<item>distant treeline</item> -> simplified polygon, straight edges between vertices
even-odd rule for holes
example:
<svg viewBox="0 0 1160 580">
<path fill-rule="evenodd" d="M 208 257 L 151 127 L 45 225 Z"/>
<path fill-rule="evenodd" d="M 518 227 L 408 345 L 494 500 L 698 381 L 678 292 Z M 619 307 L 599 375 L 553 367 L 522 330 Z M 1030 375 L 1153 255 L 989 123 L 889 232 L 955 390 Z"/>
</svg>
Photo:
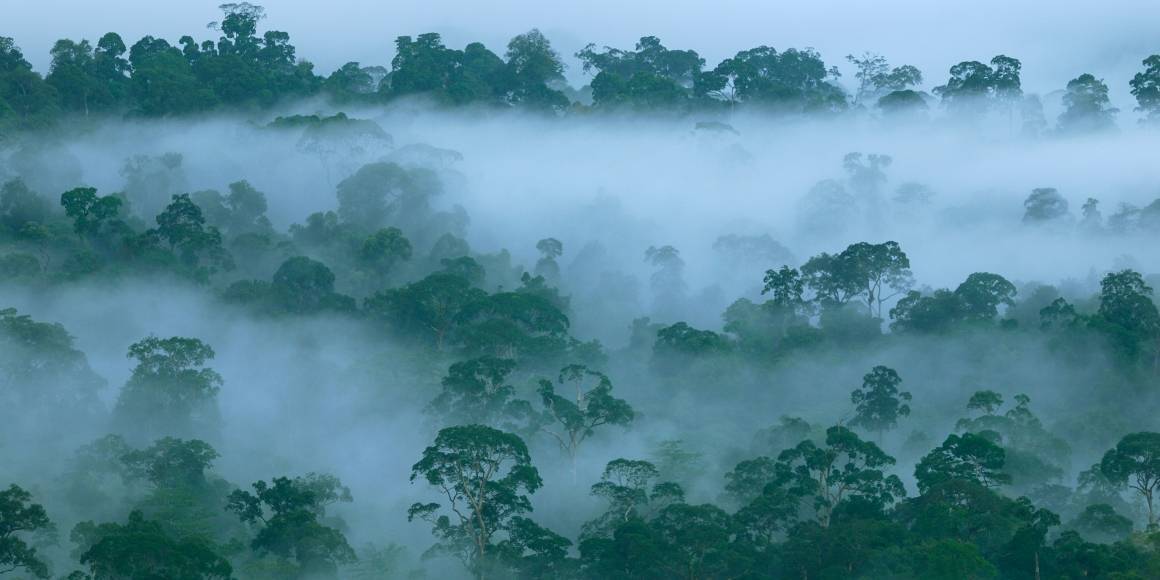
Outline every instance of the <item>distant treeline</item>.
<svg viewBox="0 0 1160 580">
<path fill-rule="evenodd" d="M 984 63 L 966 60 L 951 67 L 948 78 L 930 94 L 917 90 L 924 80 L 921 71 L 910 65 L 891 67 L 885 58 L 872 53 L 845 57 L 857 68 L 851 92 L 838 85 L 839 71 L 814 50 L 761 46 L 742 51 L 710 68 L 696 51 L 668 49 L 656 36 L 642 37 L 633 50 L 589 45 L 575 54 L 592 81 L 579 90 L 566 84 L 561 56 L 537 29 L 510 40 L 502 57 L 477 41 L 460 50 L 446 47 L 437 33 L 398 37 L 390 68 L 348 62 L 328 76 L 318 75 L 309 61 L 299 58 L 287 32 L 257 30 L 265 10 L 246 2 L 223 5 L 224 18 L 211 26 L 220 32 L 218 40 L 197 41 L 187 34 L 175 44 L 147 35 L 129 47 L 117 33 L 109 32 L 96 41 L 60 39 L 54 46 L 47 76 L 36 73 L 11 37 L 0 37 L 0 131 L 43 128 L 69 115 L 118 115 L 164 117 L 227 110 L 259 110 L 306 97 L 325 97 L 338 105 L 386 103 L 403 97 L 421 96 L 445 107 L 475 106 L 532 110 L 558 115 L 596 110 L 679 113 L 730 110 L 741 107 L 785 113 L 825 114 L 860 108 L 880 111 L 883 116 L 922 117 L 933 104 L 957 115 L 979 115 L 991 110 L 1020 120 L 1023 130 L 1042 133 L 1047 127 L 1038 97 L 1022 93 L 1020 60 L 1002 54 Z M 1087 72 L 1068 82 L 1063 100 L 1066 111 L 1057 119 L 1060 131 L 1093 130 L 1113 127 L 1116 110 L 1109 105 L 1107 84 Z M 1147 120 L 1160 120 L 1160 55 L 1151 55 L 1129 86 Z"/>
</svg>

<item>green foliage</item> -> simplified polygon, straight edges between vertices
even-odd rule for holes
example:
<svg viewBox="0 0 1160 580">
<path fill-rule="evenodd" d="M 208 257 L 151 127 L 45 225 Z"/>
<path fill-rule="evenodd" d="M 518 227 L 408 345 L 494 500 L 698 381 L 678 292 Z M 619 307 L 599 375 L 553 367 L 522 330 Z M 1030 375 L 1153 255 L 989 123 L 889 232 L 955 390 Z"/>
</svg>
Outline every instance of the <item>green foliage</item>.
<svg viewBox="0 0 1160 580">
<path fill-rule="evenodd" d="M 591 486 L 591 495 L 602 498 L 607 504 L 605 511 L 599 516 L 585 523 L 581 531 L 582 542 L 594 538 L 611 538 L 619 527 L 634 520 L 649 520 L 670 503 L 684 502 L 684 492 L 677 483 L 658 481 L 662 473 L 649 461 L 618 458 L 607 463 L 599 482 Z"/>
<path fill-rule="evenodd" d="M 1003 404 L 1003 396 L 995 391 L 987 390 L 982 391 L 978 391 L 971 395 L 967 405 L 968 410 L 978 410 L 987 415 L 993 415 Z"/>
<path fill-rule="evenodd" d="M 891 327 L 896 331 L 928 334 L 947 333 L 969 324 L 978 327 L 993 324 L 999 312 L 999 305 L 1013 306 L 1016 290 L 1013 284 L 997 274 L 981 272 L 972 274 L 952 292 L 945 289 L 936 290 L 928 296 L 916 291 L 908 291 L 889 312 L 893 320 Z"/>
<path fill-rule="evenodd" d="M 845 501 L 859 500 L 881 511 L 906 494 L 901 481 L 896 475 L 885 475 L 882 470 L 894 464 L 895 460 L 873 443 L 861 439 L 846 427 L 835 426 L 827 429 L 824 446 L 820 446 L 809 440 L 803 441 L 793 448 L 785 450 L 778 456 L 774 486 L 783 490 L 790 496 L 809 499 L 815 512 L 816 521 L 822 527 L 828 527 L 836 509 Z"/>
<path fill-rule="evenodd" d="M 1005 108 L 1010 111 L 1012 104 L 1022 97 L 1021 78 L 1021 61 L 1004 55 L 999 55 L 990 60 L 990 66 L 976 61 L 963 61 L 951 67 L 947 84 L 933 88 L 934 93 L 940 96 L 945 106 L 954 113 L 962 115 L 977 115 L 991 108 Z"/>
<path fill-rule="evenodd" d="M 800 270 L 805 282 L 815 293 L 815 300 L 824 306 L 842 305 L 858 296 L 864 300 L 871 315 L 881 316 L 883 303 L 906 290 L 912 285 L 909 259 L 896 242 L 889 241 L 881 244 L 871 244 L 862 242 L 848 246 L 844 251 L 836 255 L 823 253 L 810 259 Z"/>
<path fill-rule="evenodd" d="M 910 408 L 906 401 L 911 401 L 911 393 L 898 390 L 902 380 L 894 369 L 879 365 L 875 367 L 863 377 L 863 386 L 851 392 L 851 400 L 856 406 L 854 417 L 848 422 L 853 427 L 863 427 L 879 434 L 879 440 L 883 431 L 896 427 L 899 419 L 910 415 Z"/>
<path fill-rule="evenodd" d="M 1133 527 L 1132 520 L 1116 512 L 1115 508 L 1107 504 L 1093 504 L 1087 506 L 1068 526 L 1078 532 L 1084 537 L 1099 543 L 1110 543 L 1122 540 L 1131 534 Z"/>
<path fill-rule="evenodd" d="M 29 129 L 43 128 L 51 124 L 58 110 L 56 89 L 45 81 L 36 73 L 12 38 L 0 36 L 0 128 Z"/>
<path fill-rule="evenodd" d="M 782 112 L 831 112 L 843 110 L 847 104 L 845 94 L 835 82 L 838 75 L 836 67 L 827 68 L 819 53 L 809 48 L 802 50 L 791 48 L 780 53 L 772 47 L 762 46 L 741 51 L 734 56 L 721 62 L 712 70 L 699 77 L 696 88 L 698 94 L 714 96 L 730 103 L 745 103 Z"/>
<path fill-rule="evenodd" d="M 456 323 L 460 328 L 459 337 L 466 352 L 475 355 L 488 355 L 506 358 L 519 359 L 525 357 L 549 359 L 554 356 L 562 355 L 568 344 L 567 338 L 570 322 L 567 316 L 547 298 L 541 295 L 524 292 L 501 292 L 466 303 L 456 315 Z"/>
<path fill-rule="evenodd" d="M 474 424 L 487 425 L 510 430 L 519 430 L 522 424 L 528 421 L 532 412 L 529 403 L 515 398 L 515 389 L 505 382 L 516 366 L 515 361 L 486 356 L 452 364 L 441 382 L 442 391 L 425 409 L 426 413 L 438 417 L 444 425 L 469 425 Z"/>
<path fill-rule="evenodd" d="M 353 175 L 340 182 L 337 187 L 338 215 L 341 220 L 369 233 L 385 226 L 405 224 L 428 209 L 428 199 L 441 192 L 439 183 L 428 169 L 406 169 L 394 163 L 380 162 L 363 166 Z"/>
<path fill-rule="evenodd" d="M 671 50 L 665 47 L 657 36 L 642 37 L 636 44 L 634 51 L 628 51 L 607 47 L 598 52 L 594 44 L 590 44 L 575 55 L 583 64 L 584 72 L 598 71 L 591 83 L 594 106 L 610 109 L 628 108 L 636 110 L 681 110 L 689 104 L 695 94 L 702 94 L 695 87 L 705 61 L 694 51 Z"/>
<path fill-rule="evenodd" d="M 148 337 L 130 346 L 127 357 L 136 359 L 137 363 L 129 379 L 120 392 L 115 409 L 115 419 L 123 433 L 139 440 L 148 440 L 165 435 L 185 436 L 211 433 L 216 430 L 218 414 L 216 399 L 223 382 L 222 376 L 205 364 L 216 356 L 212 348 L 198 339 L 178 337 L 164 339 Z"/>
<path fill-rule="evenodd" d="M 207 486 L 206 472 L 219 455 L 211 446 L 200 440 L 185 441 L 167 437 L 157 440 L 150 448 L 128 451 L 120 458 L 126 467 L 128 476 L 147 480 L 159 488 L 199 488 Z"/>
<path fill-rule="evenodd" d="M 437 542 L 425 555 L 455 557 L 477 578 L 483 578 L 486 573 L 498 566 L 494 537 L 522 526 L 522 514 L 532 511 L 529 496 L 543 485 L 538 472 L 532 464 L 526 445 L 518 436 L 481 425 L 447 427 L 439 432 L 433 444 L 425 449 L 420 460 L 412 467 L 411 480 L 422 479 L 437 490 L 447 503 L 415 503 L 408 511 L 408 520 L 417 518 L 430 522 Z"/>
<path fill-rule="evenodd" d="M 554 439 L 575 466 L 580 445 L 595 433 L 596 429 L 605 425 L 615 425 L 628 426 L 636 416 L 633 408 L 624 400 L 613 397 L 611 393 L 613 387 L 610 379 L 605 375 L 581 365 L 572 364 L 561 369 L 556 383 L 567 390 L 566 395 L 557 394 L 555 385 L 550 380 L 541 380 L 538 391 L 544 410 L 543 422 L 539 429 Z"/>
<path fill-rule="evenodd" d="M 145 519 L 141 512 L 133 511 L 125 524 L 109 523 L 94 527 L 90 540 L 91 544 L 80 557 L 80 562 L 88 567 L 93 580 L 121 578 L 164 578 L 176 580 L 225 580 L 232 578 L 233 570 L 229 562 L 218 553 L 216 547 L 205 539 L 197 537 L 178 539 L 168 534 L 158 522 Z"/>
<path fill-rule="evenodd" d="M 1129 84 L 1131 88 L 1131 94 L 1136 98 L 1138 106 L 1136 110 L 1145 113 L 1147 120 L 1153 122 L 1160 118 L 1160 55 L 1152 55 L 1142 61 L 1145 69 L 1133 76 Z"/>
<path fill-rule="evenodd" d="M 0 575 L 20 569 L 37 578 L 50 578 L 48 564 L 27 541 L 30 534 L 50 529 L 52 525 L 43 506 L 32 502 L 32 494 L 13 483 L 7 489 L 0 491 Z"/>
<path fill-rule="evenodd" d="M 1055 188 L 1035 188 L 1024 202 L 1025 212 L 1023 219 L 1023 223 L 1042 223 L 1063 218 L 1068 215 L 1068 202 L 1058 192 Z"/>
<path fill-rule="evenodd" d="M 1153 372 L 1160 368 L 1160 313 L 1151 298 L 1152 288 L 1146 284 L 1140 274 L 1130 269 L 1107 274 L 1102 280 L 1097 315 L 1091 322 L 1091 326 L 1105 335 L 1116 354 L 1126 362 L 1151 366 Z"/>
<path fill-rule="evenodd" d="M 365 300 L 364 308 L 375 316 L 380 317 L 399 335 L 413 337 L 440 350 L 444 349 L 453 338 L 453 334 L 462 324 L 462 313 L 468 305 L 484 299 L 488 294 L 473 286 L 471 281 L 459 275 L 436 273 L 416 282 L 397 288 L 393 288 L 378 292 Z"/>
<path fill-rule="evenodd" d="M 1115 128 L 1114 116 L 1119 110 L 1110 106 L 1107 85 L 1090 74 L 1086 73 L 1068 82 L 1063 99 L 1065 109 L 1058 119 L 1059 130 L 1064 133 L 1073 134 L 1107 131 Z"/>
<path fill-rule="evenodd" d="M 174 195 L 173 200 L 156 219 L 158 227 L 149 231 L 149 235 L 157 238 L 167 244 L 172 251 L 176 253 L 183 264 L 191 269 L 207 268 L 211 271 L 216 268 L 233 269 L 233 260 L 222 246 L 222 237 L 217 228 L 207 225 L 201 210 L 191 199 L 188 194 Z"/>
<path fill-rule="evenodd" d="M 252 485 L 254 491 L 235 490 L 229 496 L 226 509 L 237 514 L 242 521 L 258 528 L 250 546 L 258 555 L 271 554 L 296 566 L 295 577 L 335 577 L 339 565 L 354 562 L 357 558 L 342 532 L 319 522 L 325 515 L 325 506 L 336 501 L 352 501 L 349 491 L 335 477 L 312 474 L 304 478 L 275 477 L 270 484 L 260 480 Z"/>
<path fill-rule="evenodd" d="M 19 315 L 15 309 L 0 309 L 0 378 L 0 415 L 6 423 L 13 425 L 46 412 L 60 420 L 76 421 L 91 415 L 100 408 L 98 393 L 105 383 L 90 367 L 86 355 L 76 348 L 73 337 L 59 324 L 37 322 L 27 315 Z"/>
<path fill-rule="evenodd" d="M 949 481 L 965 481 L 985 487 L 991 488 L 1011 481 L 1011 476 L 1002 471 L 1006 460 L 1006 453 L 1002 448 L 985 437 L 971 433 L 960 435 L 950 434 L 940 447 L 933 450 L 921 459 L 916 467 L 915 475 L 920 493 L 924 493 L 934 487 Z"/>
<path fill-rule="evenodd" d="M 1156 526 L 1156 518 L 1153 508 L 1153 496 L 1160 483 L 1160 434 L 1151 432 L 1139 432 L 1124 436 L 1114 448 L 1105 453 L 1099 465 L 1101 474 L 1107 478 L 1109 482 L 1132 489 L 1144 499 L 1147 507 L 1148 523 L 1150 529 Z"/>
</svg>

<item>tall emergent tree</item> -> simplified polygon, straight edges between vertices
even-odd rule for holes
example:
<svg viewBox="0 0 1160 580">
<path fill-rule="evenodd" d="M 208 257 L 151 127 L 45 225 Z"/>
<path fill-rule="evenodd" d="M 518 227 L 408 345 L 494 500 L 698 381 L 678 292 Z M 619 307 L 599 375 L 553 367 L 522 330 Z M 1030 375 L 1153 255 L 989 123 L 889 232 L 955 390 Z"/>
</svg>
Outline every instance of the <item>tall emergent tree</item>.
<svg viewBox="0 0 1160 580">
<path fill-rule="evenodd" d="M 546 422 L 541 429 L 555 440 L 572 463 L 574 473 L 578 449 L 583 442 L 594 434 L 596 429 L 604 425 L 627 425 L 634 419 L 634 411 L 628 403 L 611 395 L 613 385 L 607 375 L 576 364 L 562 368 L 556 382 L 570 391 L 566 396 L 557 394 L 555 385 L 550 380 L 541 380 L 539 389 Z"/>
<path fill-rule="evenodd" d="M 1153 123 L 1160 121 L 1160 55 L 1154 54 L 1145 59 L 1142 64 L 1146 66 L 1144 70 L 1136 74 L 1129 83 L 1131 87 L 1131 94 L 1138 100 L 1136 110 L 1146 115 L 1145 121 Z"/>
<path fill-rule="evenodd" d="M 211 433 L 216 429 L 218 417 L 217 396 L 223 382 L 221 375 L 205 364 L 216 356 L 211 346 L 195 338 L 173 337 L 165 339 L 149 337 L 130 346 L 128 356 L 137 360 L 137 365 L 121 391 L 115 409 L 115 420 L 122 432 L 140 441 L 147 441 L 167 435 L 179 437 Z"/>
<path fill-rule="evenodd" d="M 1160 433 L 1150 432 L 1139 432 L 1124 436 L 1114 448 L 1106 452 L 1099 465 L 1100 471 L 1109 481 L 1135 490 L 1145 501 L 1147 508 L 1149 529 L 1156 527 L 1156 517 L 1154 511 L 1154 495 L 1160 484 Z"/>
<path fill-rule="evenodd" d="M 48 564 L 38 555 L 36 549 L 28 544 L 26 535 L 47 529 L 51 523 L 43 506 L 32 502 L 32 494 L 12 483 L 7 490 L 0 491 L 0 575 L 20 569 L 37 578 L 49 578 Z"/>
<path fill-rule="evenodd" d="M 864 441 L 846 427 L 835 426 L 827 429 L 824 446 L 820 446 L 810 440 L 803 441 L 793 448 L 783 451 L 777 461 L 775 481 L 767 489 L 766 494 L 779 489 L 785 491 L 787 495 L 812 499 L 817 523 L 824 528 L 829 526 L 835 510 L 845 501 L 855 498 L 881 510 L 906 494 L 901 481 L 896 475 L 885 475 L 882 470 L 894 464 L 895 460 L 872 442 Z"/>
<path fill-rule="evenodd" d="M 274 478 L 271 485 L 262 480 L 251 484 L 254 491 L 236 490 L 230 494 L 226 509 L 237 514 L 242 521 L 258 528 L 250 546 L 259 554 L 268 553 L 293 564 L 300 578 L 336 577 L 338 565 L 355 561 L 356 556 L 342 532 L 318 522 L 324 515 L 327 502 L 338 500 L 350 501 L 349 490 L 345 490 L 335 478 L 315 478 Z"/>
<path fill-rule="evenodd" d="M 864 428 L 877 434 L 878 440 L 881 441 L 884 431 L 895 428 L 900 418 L 910 415 L 910 406 L 906 403 L 912 399 L 911 393 L 898 390 L 902 380 L 895 370 L 879 364 L 863 377 L 863 386 L 851 392 L 851 400 L 856 406 L 855 416 L 848 422 L 851 426 Z"/>
<path fill-rule="evenodd" d="M 1108 86 L 1101 80 L 1090 74 L 1086 73 L 1068 82 L 1063 99 L 1065 110 L 1058 118 L 1058 129 L 1064 133 L 1078 134 L 1105 131 L 1115 128 L 1114 116 L 1119 110 L 1110 106 L 1109 91 Z"/>
<path fill-rule="evenodd" d="M 430 522 L 437 542 L 424 556 L 446 555 L 457 558 L 477 580 L 483 580 L 499 566 L 495 541 L 496 535 L 509 531 L 522 519 L 520 515 L 533 511 L 528 495 L 541 488 L 542 480 L 532 462 L 525 443 L 516 435 L 481 425 L 468 425 L 445 428 L 439 432 L 433 444 L 425 449 L 420 460 L 412 467 L 411 482 L 421 478 L 439 491 L 447 503 L 415 503 L 408 511 L 408 520 L 418 518 Z"/>
</svg>

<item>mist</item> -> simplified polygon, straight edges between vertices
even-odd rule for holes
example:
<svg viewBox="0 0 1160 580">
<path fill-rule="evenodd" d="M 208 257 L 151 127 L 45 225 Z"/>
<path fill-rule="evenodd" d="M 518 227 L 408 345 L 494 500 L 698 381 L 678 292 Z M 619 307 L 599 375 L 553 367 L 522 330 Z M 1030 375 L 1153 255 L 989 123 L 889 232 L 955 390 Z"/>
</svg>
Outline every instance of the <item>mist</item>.
<svg viewBox="0 0 1160 580">
<path fill-rule="evenodd" d="M 164 7 L 126 0 L 101 7 L 18 2 L 9 21 L 24 77 L 1 77 L 0 162 L 0 486 L 0 521 L 40 521 L 8 535 L 32 552 L 0 551 L 0 576 L 9 564 L 15 578 L 974 578 L 1020 578 L 1128 575 L 1160 570 L 1150 496 L 1131 487 L 1159 458 L 1160 319 L 1152 289 L 1160 279 L 1159 102 L 1128 84 L 1155 49 L 1148 26 L 1160 7 L 1126 0 L 1103 8 L 889 5 L 756 6 L 748 1 L 674 9 L 656 2 L 565 7 L 530 3 L 400 5 L 267 3 L 268 18 L 225 10 L 258 30 L 288 30 L 298 59 L 315 64 L 302 88 L 241 97 L 197 63 L 244 53 L 244 34 L 202 28 L 220 17 L 211 3 Z M 49 50 L 58 38 L 95 39 L 111 29 L 131 44 L 144 35 L 222 39 L 171 51 L 207 104 L 151 98 L 141 54 L 99 111 L 96 89 L 78 105 Z M 491 96 L 464 101 L 449 71 L 443 88 L 403 91 L 408 66 L 394 63 L 396 35 L 438 32 L 459 71 L 476 40 L 496 51 L 535 27 L 550 41 L 551 71 L 529 90 L 526 70 L 493 75 Z M 703 92 L 710 71 L 743 74 L 718 63 L 762 44 L 815 49 L 821 75 L 794 97 L 745 98 L 739 80 Z M 601 85 L 621 63 L 576 55 L 590 43 L 630 50 L 645 34 L 704 59 L 689 76 L 640 73 Z M 1015 98 L 992 75 L 984 92 L 957 97 L 946 71 L 961 61 L 992 62 L 995 54 L 1019 57 Z M 922 81 L 860 88 L 849 55 L 871 51 L 922 70 Z M 335 89 L 347 62 L 358 62 L 374 88 Z M 6 88 L 51 85 L 39 109 Z M 480 464 L 500 455 L 487 483 L 462 475 Z M 1097 572 L 1076 553 L 1120 554 Z M 495 507 L 462 517 L 489 485 Z M 631 83 L 646 74 L 658 79 L 654 94 Z M 895 93 L 914 94 L 905 110 L 888 106 Z M 874 539 L 856 548 L 841 543 L 842 533 Z M 513 48 L 494 67 L 514 69 Z"/>
</svg>

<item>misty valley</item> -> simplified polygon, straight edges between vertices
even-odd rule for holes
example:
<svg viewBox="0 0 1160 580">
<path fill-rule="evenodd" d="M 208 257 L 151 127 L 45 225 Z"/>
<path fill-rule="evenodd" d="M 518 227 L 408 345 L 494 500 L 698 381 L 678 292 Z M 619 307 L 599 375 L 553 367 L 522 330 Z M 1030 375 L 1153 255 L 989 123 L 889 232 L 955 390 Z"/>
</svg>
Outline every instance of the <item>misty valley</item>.
<svg viewBox="0 0 1160 580">
<path fill-rule="evenodd" d="M 19 46 L 20 30 L 0 30 L 0 578 L 81 580 L 628 579 L 1138 580 L 1160 578 L 1160 309 L 1160 54 L 1145 57 L 1130 78 L 1083 70 L 1051 87 L 1026 87 L 1018 55 L 971 55 L 943 70 L 922 70 L 875 53 L 827 56 L 812 48 L 737 47 L 718 63 L 649 35 L 628 47 L 590 45 L 568 52 L 535 28 L 496 48 L 475 41 L 459 48 L 435 33 L 399 36 L 380 64 L 354 62 L 323 72 L 267 21 L 262 6 L 223 4 L 203 36 L 123 38 L 116 33 L 56 41 L 48 68 L 34 67 Z"/>
</svg>

